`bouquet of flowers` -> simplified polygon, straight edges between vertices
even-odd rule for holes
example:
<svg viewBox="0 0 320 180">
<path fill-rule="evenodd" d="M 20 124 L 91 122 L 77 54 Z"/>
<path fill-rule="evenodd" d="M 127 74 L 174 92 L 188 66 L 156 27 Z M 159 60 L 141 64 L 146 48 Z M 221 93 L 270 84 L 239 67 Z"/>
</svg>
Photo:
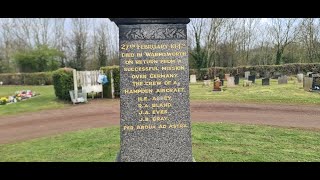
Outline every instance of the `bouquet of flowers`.
<svg viewBox="0 0 320 180">
<path fill-rule="evenodd" d="M 0 100 L 0 105 L 4 105 L 7 104 L 8 100 L 6 97 L 1 97 Z"/>
</svg>

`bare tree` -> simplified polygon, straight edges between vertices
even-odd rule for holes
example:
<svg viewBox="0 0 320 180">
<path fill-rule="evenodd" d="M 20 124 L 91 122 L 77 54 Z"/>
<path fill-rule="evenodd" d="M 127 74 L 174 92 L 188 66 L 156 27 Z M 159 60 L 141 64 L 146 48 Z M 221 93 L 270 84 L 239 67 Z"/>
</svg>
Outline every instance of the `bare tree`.
<svg viewBox="0 0 320 180">
<path fill-rule="evenodd" d="M 257 35 L 258 33 L 257 40 L 257 45 L 255 51 L 256 51 L 255 56 L 249 63 L 251 65 L 269 65 L 273 63 L 272 60 L 273 60 L 272 55 L 272 43 L 268 33 L 266 33 L 266 25 L 264 24 L 259 24 L 261 25 L 257 27 Z"/>
<path fill-rule="evenodd" d="M 210 67 L 215 66 L 216 60 L 218 57 L 218 46 L 221 42 L 222 28 L 226 22 L 228 20 L 224 18 L 212 18 L 208 20 L 209 28 L 209 29 L 206 35 L 206 43 L 205 41 L 207 54 L 206 56 L 207 58 L 207 65 L 205 66 Z"/>
<path fill-rule="evenodd" d="M 245 18 L 240 20 L 242 20 L 241 34 L 241 38 L 242 50 L 241 61 L 240 65 L 248 65 L 250 62 L 250 53 L 254 46 L 258 42 L 256 41 L 257 33 L 257 28 L 260 23 L 260 20 L 262 19 L 250 18 Z"/>
<path fill-rule="evenodd" d="M 241 50 L 240 44 L 241 46 L 240 41 L 241 34 L 239 30 L 240 26 L 240 19 L 234 18 L 229 18 L 231 19 L 227 19 L 223 28 L 224 33 L 223 36 L 222 44 L 220 47 L 221 54 L 220 65 L 228 67 L 233 67 L 238 65 L 238 55 L 240 48 Z"/>
<path fill-rule="evenodd" d="M 13 20 L 13 24 L 12 33 L 13 33 L 15 38 L 14 42 L 16 47 L 20 50 L 22 50 L 29 49 L 33 47 L 32 39 L 32 35 L 31 30 L 32 19 L 24 18 L 15 18 L 11 20 Z"/>
<path fill-rule="evenodd" d="M 311 18 L 305 18 L 301 20 L 299 27 L 299 38 L 301 43 L 305 50 L 305 54 L 307 61 L 312 63 L 317 61 L 319 58 L 319 40 L 318 42 L 319 36 L 319 19 Z"/>
<path fill-rule="evenodd" d="M 70 44 L 69 48 L 71 51 L 72 55 L 72 59 L 69 59 L 69 66 L 70 66 L 78 70 L 84 70 L 87 57 L 87 51 L 88 51 L 87 47 L 88 33 L 89 19 L 73 18 L 71 19 L 72 31 L 72 32 L 70 36 Z"/>
<path fill-rule="evenodd" d="M 5 19 L 1 19 L 0 28 L 0 46 L 1 64 L 0 64 L 2 67 L 0 68 L 2 72 L 9 72 L 13 70 L 14 68 L 14 64 L 12 61 L 11 57 L 14 52 L 15 52 L 14 43 L 14 37 L 12 31 L 13 27 L 14 27 L 12 19 L 7 18 Z"/>
<path fill-rule="evenodd" d="M 67 40 L 65 28 L 66 19 L 64 18 L 56 18 L 53 20 L 52 33 L 52 40 L 51 42 L 52 46 L 64 54 L 66 53 L 67 47 Z M 66 63 L 65 60 L 65 56 L 62 56 L 60 60 L 61 67 L 65 67 Z"/>
<path fill-rule="evenodd" d="M 33 36 L 33 40 L 35 45 L 37 46 L 42 45 L 49 45 L 49 36 L 51 33 L 52 27 L 50 26 L 53 26 L 52 19 L 48 18 L 36 18 L 32 19 L 30 28 Z"/>
<path fill-rule="evenodd" d="M 191 29 L 193 36 L 195 44 L 195 50 L 191 52 L 190 53 L 193 58 L 194 59 L 196 68 L 199 70 L 203 67 L 204 63 L 206 60 L 206 53 L 204 49 L 201 45 L 201 39 L 203 35 L 205 20 L 203 19 L 192 19 L 190 25 L 191 25 Z"/>
<path fill-rule="evenodd" d="M 281 63 L 283 54 L 285 49 L 289 44 L 294 42 L 296 35 L 296 29 L 295 25 L 296 19 L 294 18 L 274 18 L 276 19 L 271 19 L 271 21 L 269 24 L 269 30 L 270 36 L 272 39 L 276 49 L 276 59 L 275 64 L 278 65 Z"/>
<path fill-rule="evenodd" d="M 105 66 L 107 65 L 108 57 L 108 50 L 110 47 L 108 33 L 109 35 L 109 30 L 108 25 L 105 21 L 101 20 L 100 23 L 96 29 L 97 39 L 97 54 L 98 66 L 101 67 Z"/>
</svg>

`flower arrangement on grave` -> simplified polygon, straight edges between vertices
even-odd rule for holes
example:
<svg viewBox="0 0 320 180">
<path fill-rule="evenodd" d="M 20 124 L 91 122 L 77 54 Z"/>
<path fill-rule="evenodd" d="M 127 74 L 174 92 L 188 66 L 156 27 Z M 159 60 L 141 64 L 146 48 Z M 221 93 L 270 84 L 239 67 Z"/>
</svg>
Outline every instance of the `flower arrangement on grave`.
<svg viewBox="0 0 320 180">
<path fill-rule="evenodd" d="M 0 100 L 0 105 L 4 105 L 7 104 L 8 100 L 6 97 L 1 97 Z"/>
<path fill-rule="evenodd" d="M 20 102 L 20 101 L 28 99 L 37 95 L 40 95 L 30 90 L 23 90 L 21 91 L 17 91 L 16 90 L 15 95 L 6 97 L 2 97 L 0 101 L 0 105 L 4 105 L 8 103 L 13 103 Z"/>
</svg>

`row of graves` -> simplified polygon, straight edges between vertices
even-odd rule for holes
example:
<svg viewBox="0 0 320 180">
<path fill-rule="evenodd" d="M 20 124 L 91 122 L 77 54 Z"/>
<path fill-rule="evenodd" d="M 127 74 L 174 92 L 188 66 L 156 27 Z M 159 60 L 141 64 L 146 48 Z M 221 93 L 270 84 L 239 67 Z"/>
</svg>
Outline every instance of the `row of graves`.
<svg viewBox="0 0 320 180">
<path fill-rule="evenodd" d="M 320 92 L 320 73 L 308 72 L 306 76 L 302 73 L 297 74 L 297 82 L 299 83 L 303 83 L 303 86 L 304 90 L 313 92 L 315 91 Z M 235 75 L 236 76 L 231 76 L 231 74 L 225 74 L 224 77 L 218 77 L 214 78 L 213 91 L 222 91 L 222 87 L 226 84 L 226 87 L 234 87 L 239 84 L 240 77 L 239 74 Z M 247 87 L 251 86 L 256 83 L 256 77 L 260 77 L 259 73 L 252 75 L 251 76 L 250 71 L 246 71 L 244 75 L 245 80 L 243 82 L 243 87 Z M 273 80 L 274 79 L 278 79 L 278 84 L 287 84 L 288 82 L 288 76 L 284 75 L 283 74 L 277 72 L 272 75 Z M 262 86 L 269 86 L 270 84 L 270 74 L 266 73 L 262 79 Z M 203 76 L 204 81 L 203 82 L 203 86 L 211 86 L 211 80 L 209 80 L 207 75 Z M 196 79 L 196 75 L 190 75 L 190 83 L 196 83 L 197 81 Z"/>
</svg>

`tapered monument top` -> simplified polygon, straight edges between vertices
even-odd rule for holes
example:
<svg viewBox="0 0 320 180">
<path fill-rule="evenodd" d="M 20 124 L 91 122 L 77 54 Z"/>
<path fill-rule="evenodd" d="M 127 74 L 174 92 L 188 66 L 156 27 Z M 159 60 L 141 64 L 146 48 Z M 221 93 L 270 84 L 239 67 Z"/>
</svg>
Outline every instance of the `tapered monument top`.
<svg viewBox="0 0 320 180">
<path fill-rule="evenodd" d="M 114 22 L 118 25 L 123 25 L 140 24 L 187 24 L 191 21 L 190 20 L 189 18 L 110 18 L 110 20 Z"/>
</svg>

